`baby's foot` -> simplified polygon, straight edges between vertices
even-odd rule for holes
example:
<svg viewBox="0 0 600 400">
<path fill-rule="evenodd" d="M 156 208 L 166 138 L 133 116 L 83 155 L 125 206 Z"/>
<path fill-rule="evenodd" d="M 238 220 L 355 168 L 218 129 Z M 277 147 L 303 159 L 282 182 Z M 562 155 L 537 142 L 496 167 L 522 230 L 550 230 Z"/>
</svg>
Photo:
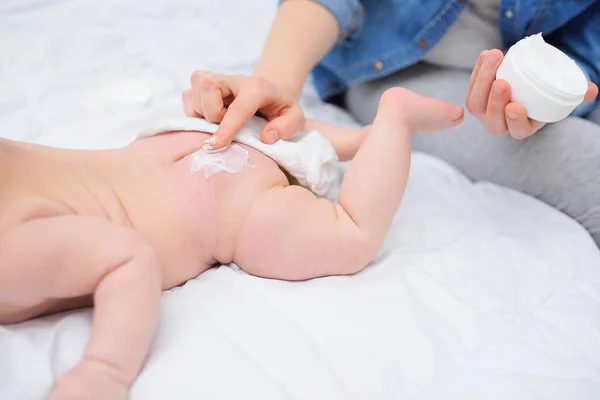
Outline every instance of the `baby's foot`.
<svg viewBox="0 0 600 400">
<path fill-rule="evenodd" d="M 59 379 L 50 394 L 48 400 L 125 400 L 127 397 L 129 386 L 126 382 L 118 378 L 117 374 L 112 370 L 99 362 L 84 360 L 78 364 Z"/>
<path fill-rule="evenodd" d="M 464 108 L 439 100 L 423 96 L 403 88 L 393 88 L 388 90 L 382 95 L 379 106 L 378 115 L 384 113 L 386 118 L 398 119 L 397 123 L 405 123 L 413 133 L 420 132 L 430 132 L 439 130 L 460 124 L 464 117 Z"/>
</svg>

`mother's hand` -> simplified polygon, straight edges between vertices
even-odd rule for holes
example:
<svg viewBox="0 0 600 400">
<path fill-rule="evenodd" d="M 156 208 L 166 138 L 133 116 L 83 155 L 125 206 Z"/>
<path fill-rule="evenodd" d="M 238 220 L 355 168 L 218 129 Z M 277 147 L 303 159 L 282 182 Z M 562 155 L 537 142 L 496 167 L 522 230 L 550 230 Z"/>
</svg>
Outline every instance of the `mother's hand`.
<svg viewBox="0 0 600 400">
<path fill-rule="evenodd" d="M 218 149 L 228 145 L 246 122 L 257 112 L 269 121 L 260 133 L 261 140 L 265 143 L 272 144 L 281 139 L 289 138 L 304 126 L 304 115 L 294 94 L 285 88 L 277 86 L 262 78 L 239 75 L 224 75 L 201 71 L 195 71 L 191 77 L 191 88 L 184 91 L 182 96 L 184 111 L 187 116 L 204 118 L 212 122 L 221 124 L 210 140 L 211 148 Z"/>
<path fill-rule="evenodd" d="M 469 87 L 466 97 L 467 109 L 485 125 L 488 132 L 494 135 L 503 135 L 507 133 L 517 139 L 523 139 L 532 135 L 546 124 L 528 118 L 525 108 L 520 104 L 511 101 L 511 89 L 509 83 L 503 80 L 496 80 L 496 72 L 503 59 L 503 53 L 499 50 L 496 49 L 482 52 L 473 70 Z M 595 98 L 599 92 L 596 85 L 590 82 L 588 91 L 583 101 L 589 101 Z"/>
</svg>

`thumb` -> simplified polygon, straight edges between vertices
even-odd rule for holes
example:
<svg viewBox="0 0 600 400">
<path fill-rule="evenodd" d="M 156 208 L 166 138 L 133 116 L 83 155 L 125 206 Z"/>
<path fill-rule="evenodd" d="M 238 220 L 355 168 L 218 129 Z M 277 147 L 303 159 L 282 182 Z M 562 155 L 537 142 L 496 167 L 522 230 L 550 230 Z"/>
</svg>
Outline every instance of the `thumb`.
<svg viewBox="0 0 600 400">
<path fill-rule="evenodd" d="M 305 121 L 302 111 L 299 106 L 292 106 L 281 113 L 281 115 L 273 119 L 267 123 L 261 132 L 260 137 L 262 142 L 268 144 L 272 144 L 282 139 L 287 139 L 295 135 L 299 131 L 303 129 Z"/>
</svg>

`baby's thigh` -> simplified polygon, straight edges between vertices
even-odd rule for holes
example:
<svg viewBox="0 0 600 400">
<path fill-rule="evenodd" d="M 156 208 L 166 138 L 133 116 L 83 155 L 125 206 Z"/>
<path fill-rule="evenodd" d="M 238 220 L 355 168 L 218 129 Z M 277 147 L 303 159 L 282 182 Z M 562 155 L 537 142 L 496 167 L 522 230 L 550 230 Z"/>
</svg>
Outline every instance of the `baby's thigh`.
<svg viewBox="0 0 600 400">
<path fill-rule="evenodd" d="M 289 280 L 303 280 L 326 276 L 353 274 L 363 269 L 375 255 L 373 243 L 356 225 L 348 214 L 338 205 L 324 199 L 320 199 L 307 190 L 296 186 L 271 190 L 256 202 L 242 229 L 233 260 L 248 273 L 262 277 Z"/>
</svg>

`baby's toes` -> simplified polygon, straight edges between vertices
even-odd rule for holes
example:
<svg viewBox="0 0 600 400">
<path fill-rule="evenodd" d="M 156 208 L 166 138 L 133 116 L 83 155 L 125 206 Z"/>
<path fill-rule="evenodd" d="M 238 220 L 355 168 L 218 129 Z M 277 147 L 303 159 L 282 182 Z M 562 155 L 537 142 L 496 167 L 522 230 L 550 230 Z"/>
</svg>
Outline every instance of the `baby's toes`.
<svg viewBox="0 0 600 400">
<path fill-rule="evenodd" d="M 431 98 L 421 97 L 415 104 L 413 112 L 413 125 L 415 132 L 432 132 L 448 128 L 454 125 L 461 123 L 464 118 L 464 108 L 447 102 Z"/>
</svg>

